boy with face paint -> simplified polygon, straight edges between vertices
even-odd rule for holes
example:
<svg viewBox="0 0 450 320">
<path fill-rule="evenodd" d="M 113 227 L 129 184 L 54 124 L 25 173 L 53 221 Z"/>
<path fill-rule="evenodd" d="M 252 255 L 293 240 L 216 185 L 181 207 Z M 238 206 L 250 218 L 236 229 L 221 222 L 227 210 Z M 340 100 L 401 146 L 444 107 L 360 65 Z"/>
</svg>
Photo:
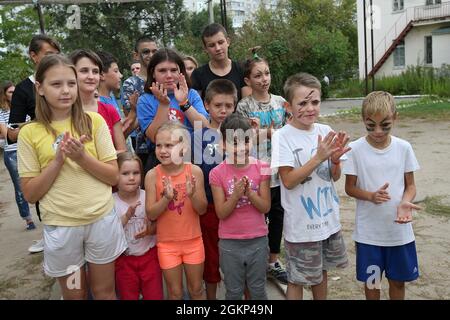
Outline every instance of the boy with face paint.
<svg viewBox="0 0 450 320">
<path fill-rule="evenodd" d="M 362 118 L 368 134 L 349 144 L 351 148 L 343 169 L 346 179 L 345 189 L 347 194 L 357 199 L 356 220 L 353 238 L 356 243 L 356 259 L 357 279 L 365 283 L 365 291 L 366 299 L 380 299 L 380 288 L 381 276 L 384 271 L 389 283 L 389 295 L 391 299 L 405 299 L 405 283 L 417 279 L 419 275 L 415 241 L 412 225 L 412 211 L 421 209 L 412 203 L 416 193 L 414 178 L 414 172 L 420 168 L 410 143 L 390 134 L 397 116 L 394 98 L 387 92 L 377 91 L 369 94 L 363 102 L 362 111 Z"/>
<path fill-rule="evenodd" d="M 288 300 L 303 299 L 303 286 L 311 286 L 314 299 L 322 300 L 327 298 L 327 271 L 335 268 L 343 268 L 347 266 L 348 260 L 342 234 L 339 213 L 339 200 L 334 183 L 341 176 L 341 158 L 346 159 L 344 154 L 350 150 L 346 145 L 349 139 L 348 135 L 344 132 L 335 133 L 329 126 L 316 122 L 320 113 L 321 93 L 321 85 L 318 79 L 310 74 L 300 73 L 288 78 L 284 86 L 287 111 L 292 115 L 288 123 L 272 135 L 272 151 L 271 168 L 278 168 L 280 178 L 281 202 L 284 211 L 283 232 L 288 286 L 286 294 Z"/>
</svg>

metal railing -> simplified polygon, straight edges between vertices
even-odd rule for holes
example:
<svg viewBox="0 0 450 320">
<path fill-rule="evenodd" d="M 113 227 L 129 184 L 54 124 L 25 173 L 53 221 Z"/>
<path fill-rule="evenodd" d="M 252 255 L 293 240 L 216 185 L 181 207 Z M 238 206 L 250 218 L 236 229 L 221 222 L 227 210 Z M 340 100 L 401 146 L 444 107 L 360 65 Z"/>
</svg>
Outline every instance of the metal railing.
<svg viewBox="0 0 450 320">
<path fill-rule="evenodd" d="M 430 19 L 441 18 L 450 16 L 450 2 L 443 2 L 445 3 L 430 5 L 426 5 L 422 6 L 414 7 L 414 21 L 428 20 Z"/>
<path fill-rule="evenodd" d="M 404 11 L 388 31 L 381 41 L 375 46 L 374 63 L 377 64 L 395 40 L 407 26 L 411 22 L 417 22 L 441 18 L 450 17 L 450 2 L 444 2 L 440 4 L 426 5 L 407 8 Z M 368 63 L 371 64 L 371 55 L 369 51 L 368 59 Z M 368 69 L 373 69 L 373 65 Z"/>
</svg>

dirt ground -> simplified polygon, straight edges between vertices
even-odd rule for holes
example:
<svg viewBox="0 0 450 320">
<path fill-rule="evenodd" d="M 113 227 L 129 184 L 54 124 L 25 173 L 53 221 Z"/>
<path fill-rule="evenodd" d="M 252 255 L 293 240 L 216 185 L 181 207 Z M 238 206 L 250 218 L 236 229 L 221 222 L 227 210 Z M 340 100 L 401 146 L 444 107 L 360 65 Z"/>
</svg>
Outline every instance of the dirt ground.
<svg viewBox="0 0 450 320">
<path fill-rule="evenodd" d="M 447 272 L 450 268 L 450 226 L 449 219 L 450 197 L 449 193 L 450 167 L 448 158 L 450 154 L 450 122 L 409 120 L 399 122 L 394 130 L 394 134 L 411 142 L 422 169 L 415 174 L 418 193 L 416 199 L 427 209 L 419 212 L 414 218 L 413 226 L 415 233 L 419 260 L 420 278 L 416 281 L 407 285 L 407 299 L 450 299 L 450 277 Z M 0 161 L 0 299 L 49 299 L 54 281 L 43 274 L 42 267 L 42 254 L 29 254 L 27 248 L 40 237 L 43 226 L 38 222 L 38 229 L 33 231 L 25 231 L 25 223 L 21 220 L 15 204 L 12 184 L 2 161 Z M 355 201 L 344 194 L 343 179 L 338 181 L 338 188 L 341 199 L 341 218 L 351 266 L 344 270 L 330 272 L 329 283 L 329 299 L 364 299 L 363 287 L 355 279 L 355 251 L 351 236 L 354 224 Z M 336 130 L 346 130 L 355 139 L 364 134 L 362 124 L 347 120 L 333 120 L 326 118 L 323 122 L 328 122 Z M 436 209 L 426 206 L 429 202 L 420 202 L 428 196 L 435 205 L 438 200 L 447 214 L 435 214 Z M 387 282 L 382 281 L 382 298 L 387 299 Z M 278 298 L 269 293 L 269 297 Z M 308 292 L 304 297 L 309 298 Z"/>
</svg>

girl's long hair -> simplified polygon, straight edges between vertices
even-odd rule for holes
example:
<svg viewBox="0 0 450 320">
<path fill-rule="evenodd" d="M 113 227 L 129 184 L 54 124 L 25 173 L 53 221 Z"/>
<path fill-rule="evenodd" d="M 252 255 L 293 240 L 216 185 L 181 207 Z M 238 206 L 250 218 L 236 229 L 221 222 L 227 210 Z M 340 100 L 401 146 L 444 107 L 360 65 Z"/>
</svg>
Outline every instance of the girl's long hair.
<svg viewBox="0 0 450 320">
<path fill-rule="evenodd" d="M 71 109 L 71 135 L 75 136 L 74 132 L 80 137 L 85 134 L 88 138 L 88 140 L 92 139 L 92 120 L 87 113 L 83 111 L 81 100 L 79 95 L 79 91 L 77 88 L 77 97 Z M 36 72 L 35 80 L 42 85 L 45 80 L 46 72 L 51 68 L 57 66 L 64 66 L 72 69 L 76 77 L 77 75 L 75 67 L 68 58 L 60 54 L 52 54 L 44 57 L 41 61 Z M 36 89 L 36 121 L 41 124 L 56 138 L 56 132 L 51 125 L 51 121 L 52 111 L 46 100 L 45 96 L 41 96 Z"/>
<path fill-rule="evenodd" d="M 0 109 L 9 110 L 10 110 L 11 106 L 10 100 L 9 102 L 6 97 L 6 92 L 10 87 L 14 86 L 13 82 L 9 81 L 7 81 L 2 84 L 0 92 Z"/>
</svg>

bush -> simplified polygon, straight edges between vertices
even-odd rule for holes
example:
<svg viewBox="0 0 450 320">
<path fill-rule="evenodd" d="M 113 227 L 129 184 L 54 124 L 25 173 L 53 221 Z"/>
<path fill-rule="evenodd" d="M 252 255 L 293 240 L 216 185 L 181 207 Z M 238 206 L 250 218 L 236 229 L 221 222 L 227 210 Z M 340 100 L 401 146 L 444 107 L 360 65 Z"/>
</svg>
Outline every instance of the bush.
<svg viewBox="0 0 450 320">
<path fill-rule="evenodd" d="M 435 95 L 441 97 L 450 97 L 450 65 L 444 65 L 440 68 L 436 69 L 420 66 L 410 66 L 401 75 L 378 78 L 375 79 L 375 90 L 387 91 L 394 95 L 414 95 L 418 94 L 427 95 Z M 365 80 L 360 80 L 352 79 L 348 80 L 338 81 L 332 84 L 330 95 L 332 97 L 360 97 L 365 95 Z M 369 82 L 369 91 L 371 88 L 371 82 Z"/>
</svg>

